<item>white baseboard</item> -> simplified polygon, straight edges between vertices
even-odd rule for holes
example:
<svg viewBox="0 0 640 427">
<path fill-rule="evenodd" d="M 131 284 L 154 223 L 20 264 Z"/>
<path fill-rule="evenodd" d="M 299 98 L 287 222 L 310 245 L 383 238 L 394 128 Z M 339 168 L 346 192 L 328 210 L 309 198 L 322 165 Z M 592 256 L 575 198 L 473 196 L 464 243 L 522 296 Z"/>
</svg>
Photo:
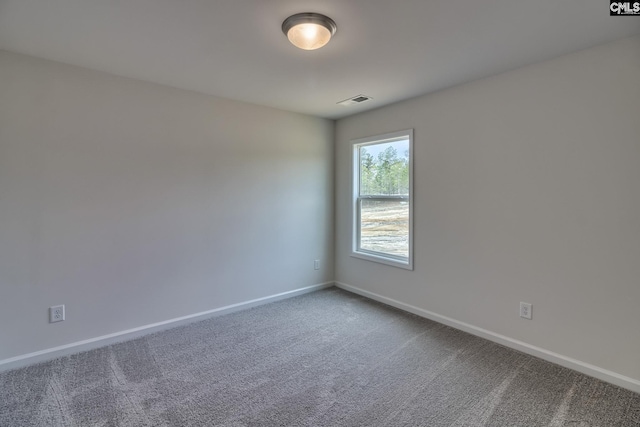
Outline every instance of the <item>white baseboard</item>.
<svg viewBox="0 0 640 427">
<path fill-rule="evenodd" d="M 81 352 L 132 339 L 152 333 L 226 314 L 312 292 L 334 286 L 334 282 L 323 283 L 252 300 L 189 315 L 143 326 L 68 344 L 6 359 L 0 361 L 0 372 L 30 365 Z"/>
<path fill-rule="evenodd" d="M 423 309 L 371 292 L 340 282 L 335 282 L 336 286 L 342 289 L 423 317 L 489 340 L 522 352 L 548 361 L 629 390 L 640 394 L 640 380 L 625 376 L 576 359 L 571 358 L 494 332 L 463 322 Z"/>
</svg>

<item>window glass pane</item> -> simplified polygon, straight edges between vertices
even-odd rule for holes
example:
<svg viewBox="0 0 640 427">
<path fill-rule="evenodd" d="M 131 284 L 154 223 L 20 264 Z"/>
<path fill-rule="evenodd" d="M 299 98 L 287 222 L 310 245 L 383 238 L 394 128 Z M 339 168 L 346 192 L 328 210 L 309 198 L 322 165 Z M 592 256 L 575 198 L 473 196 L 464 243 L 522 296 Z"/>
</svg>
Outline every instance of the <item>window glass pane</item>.
<svg viewBox="0 0 640 427">
<path fill-rule="evenodd" d="M 359 195 L 409 195 L 409 139 L 400 140 L 384 143 L 361 146 L 358 148 L 360 181 Z"/>
<path fill-rule="evenodd" d="M 411 190 L 412 171 L 413 129 L 353 140 L 353 204 L 354 225 L 351 256 L 397 267 L 413 270 L 411 210 L 413 204 Z"/>
<path fill-rule="evenodd" d="M 400 200 L 375 200 L 361 199 L 361 205 L 360 218 L 361 224 L 360 239 L 360 248 L 366 250 L 380 252 L 387 254 L 405 257 L 409 257 L 409 202 Z"/>
</svg>

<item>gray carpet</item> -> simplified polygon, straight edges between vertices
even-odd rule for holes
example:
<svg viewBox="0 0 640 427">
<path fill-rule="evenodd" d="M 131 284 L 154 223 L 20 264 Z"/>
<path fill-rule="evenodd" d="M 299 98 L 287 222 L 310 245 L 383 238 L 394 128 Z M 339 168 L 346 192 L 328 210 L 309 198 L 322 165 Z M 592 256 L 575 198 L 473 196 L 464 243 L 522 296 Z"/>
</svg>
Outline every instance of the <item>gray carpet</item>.
<svg viewBox="0 0 640 427">
<path fill-rule="evenodd" d="M 139 339 L 0 374 L 0 426 L 415 426 L 573 426 L 640 426 L 640 395 L 453 329 L 333 288 L 150 335 Z"/>
</svg>

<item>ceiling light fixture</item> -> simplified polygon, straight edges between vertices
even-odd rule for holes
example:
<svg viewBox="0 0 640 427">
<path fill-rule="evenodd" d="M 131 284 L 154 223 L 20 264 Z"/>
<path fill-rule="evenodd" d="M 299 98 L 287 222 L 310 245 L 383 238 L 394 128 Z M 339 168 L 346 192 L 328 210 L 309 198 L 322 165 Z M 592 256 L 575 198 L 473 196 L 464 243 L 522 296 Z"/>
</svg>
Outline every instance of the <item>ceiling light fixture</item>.
<svg viewBox="0 0 640 427">
<path fill-rule="evenodd" d="M 300 49 L 309 50 L 314 50 L 322 47 L 328 43 L 337 28 L 336 23 L 330 18 L 324 15 L 316 13 L 299 13 L 289 17 L 282 23 L 282 30 L 292 44 Z"/>
</svg>

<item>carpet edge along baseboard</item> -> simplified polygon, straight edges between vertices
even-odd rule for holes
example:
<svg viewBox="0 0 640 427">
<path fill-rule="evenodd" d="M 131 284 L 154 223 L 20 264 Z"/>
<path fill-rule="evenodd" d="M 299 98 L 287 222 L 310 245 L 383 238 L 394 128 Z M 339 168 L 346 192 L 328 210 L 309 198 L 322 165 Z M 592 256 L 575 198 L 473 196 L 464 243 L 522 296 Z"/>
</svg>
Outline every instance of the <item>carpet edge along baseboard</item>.
<svg viewBox="0 0 640 427">
<path fill-rule="evenodd" d="M 0 372 L 11 370 L 98 348 L 120 342 L 129 340 L 160 331 L 222 315 L 297 296 L 331 287 L 335 285 L 334 281 L 330 281 L 247 301 L 229 305 L 205 311 L 125 330 L 62 345 L 8 358 L 0 361 Z"/>
<path fill-rule="evenodd" d="M 573 370 L 640 394 L 640 380 L 635 379 L 582 361 L 535 346 L 494 332 L 408 304 L 342 282 L 336 281 L 335 286 L 339 288 L 391 306 L 402 310 L 454 328 L 539 358 Z"/>
</svg>

